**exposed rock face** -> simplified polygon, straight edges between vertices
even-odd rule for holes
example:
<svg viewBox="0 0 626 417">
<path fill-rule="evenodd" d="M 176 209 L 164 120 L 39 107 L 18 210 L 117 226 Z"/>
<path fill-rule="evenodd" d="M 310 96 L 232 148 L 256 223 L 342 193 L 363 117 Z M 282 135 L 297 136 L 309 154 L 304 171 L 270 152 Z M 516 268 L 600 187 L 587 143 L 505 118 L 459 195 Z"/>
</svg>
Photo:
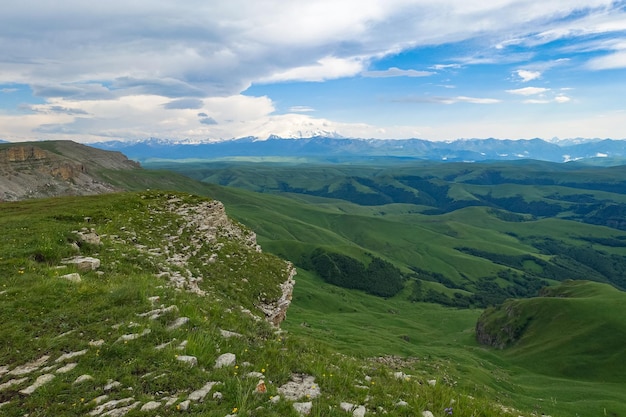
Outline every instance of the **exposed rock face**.
<svg viewBox="0 0 626 417">
<path fill-rule="evenodd" d="M 140 167 L 137 163 L 129 160 L 120 153 L 100 150 L 69 141 L 30 144 L 5 144 L 0 146 L 0 201 L 13 201 L 26 199 L 66 195 L 84 195 L 97 194 L 116 191 L 116 187 L 98 178 L 97 171 L 104 168 L 109 169 L 134 169 Z"/>
<path fill-rule="evenodd" d="M 292 278 L 297 274 L 296 270 L 290 262 L 288 265 L 288 279 L 280 285 L 282 293 L 282 295 L 277 301 L 263 302 L 258 306 L 265 314 L 267 320 L 275 326 L 279 326 L 281 322 L 285 320 L 287 311 L 290 305 L 292 299 L 293 289 L 296 281 Z"/>
<path fill-rule="evenodd" d="M 523 313 L 518 307 L 514 300 L 509 300 L 502 305 L 494 308 L 487 309 L 479 318 L 476 325 L 476 339 L 481 344 L 491 346 L 499 349 L 503 349 L 513 344 L 519 340 L 528 326 L 533 317 Z"/>
</svg>

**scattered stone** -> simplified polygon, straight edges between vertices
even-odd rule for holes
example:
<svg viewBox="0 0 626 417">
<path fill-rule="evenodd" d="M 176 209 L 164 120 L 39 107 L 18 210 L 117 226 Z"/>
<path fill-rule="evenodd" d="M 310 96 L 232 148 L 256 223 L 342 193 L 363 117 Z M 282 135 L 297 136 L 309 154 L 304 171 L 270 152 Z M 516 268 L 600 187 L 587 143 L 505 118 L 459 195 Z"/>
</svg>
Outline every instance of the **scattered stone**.
<svg viewBox="0 0 626 417">
<path fill-rule="evenodd" d="M 312 409 L 312 402 L 297 402 L 293 403 L 293 405 L 294 409 L 301 415 L 309 415 Z"/>
<path fill-rule="evenodd" d="M 220 329 L 220 333 L 223 338 L 228 339 L 234 337 L 243 337 L 243 335 L 242 334 L 226 330 L 224 330 Z"/>
<path fill-rule="evenodd" d="M 184 340 L 175 348 L 180 351 L 181 351 L 185 350 L 188 343 L 188 340 Z"/>
<path fill-rule="evenodd" d="M 49 382 L 53 380 L 56 377 L 52 374 L 46 374 L 39 376 L 34 383 L 30 386 L 24 389 L 19 391 L 21 394 L 28 395 L 32 394 L 35 390 Z"/>
<path fill-rule="evenodd" d="M 121 383 L 117 381 L 109 380 L 108 382 L 103 388 L 104 391 L 110 391 L 121 386 Z"/>
<path fill-rule="evenodd" d="M 76 256 L 76 257 L 64 259 L 60 262 L 69 265 L 75 265 L 79 272 L 87 272 L 95 270 L 99 268 L 101 263 L 99 259 L 91 257 L 80 256 Z"/>
<path fill-rule="evenodd" d="M 90 231 L 86 231 L 76 232 L 76 234 L 79 240 L 86 243 L 96 245 L 102 245 L 102 243 L 100 237 L 96 232 L 92 230 Z"/>
<path fill-rule="evenodd" d="M 422 412 L 422 417 L 434 417 L 433 413 L 430 411 L 427 410 Z"/>
<path fill-rule="evenodd" d="M 167 327 L 167 330 L 174 330 L 179 328 L 188 323 L 190 319 L 187 317 L 179 317 Z"/>
<path fill-rule="evenodd" d="M 32 362 L 16 367 L 11 371 L 7 373 L 10 375 L 22 375 L 30 373 L 35 371 L 41 367 L 51 356 L 45 355 Z"/>
<path fill-rule="evenodd" d="M 202 402 L 206 396 L 210 391 L 218 382 L 212 381 L 211 382 L 207 382 L 202 388 L 191 393 L 187 398 L 191 401 L 197 401 Z"/>
<path fill-rule="evenodd" d="M 125 415 L 132 410 L 141 404 L 142 403 L 138 402 L 138 401 L 128 406 L 119 408 L 106 412 L 101 416 L 103 417 L 121 417 Z"/>
<path fill-rule="evenodd" d="M 194 356 L 182 355 L 180 355 L 176 357 L 177 360 L 188 364 L 192 366 L 197 366 L 198 362 L 197 358 Z"/>
<path fill-rule="evenodd" d="M 103 339 L 99 339 L 101 340 L 93 341 L 93 340 L 88 343 L 90 347 L 99 347 L 103 345 L 104 345 L 105 341 Z"/>
<path fill-rule="evenodd" d="M 292 380 L 278 388 L 279 393 L 283 395 L 287 400 L 295 401 L 304 397 L 308 399 L 314 399 L 320 395 L 320 389 L 315 383 L 315 379 L 313 376 L 302 374 L 292 374 Z"/>
<path fill-rule="evenodd" d="M 124 341 L 128 341 L 137 339 L 150 333 L 151 333 L 151 329 L 147 328 L 142 331 L 142 333 L 138 333 L 126 334 L 119 337 L 116 341 L 117 342 Z"/>
<path fill-rule="evenodd" d="M 167 347 L 172 344 L 173 341 L 177 339 L 173 339 L 172 341 L 166 342 L 156 346 L 155 347 L 156 350 L 161 350 Z"/>
<path fill-rule="evenodd" d="M 403 400 L 399 400 L 395 405 L 398 407 L 404 407 L 408 406 L 408 403 L 407 402 Z"/>
<path fill-rule="evenodd" d="M 394 372 L 394 377 L 397 379 L 407 380 L 411 378 L 411 376 L 402 372 Z"/>
<path fill-rule="evenodd" d="M 74 384 L 77 384 L 85 382 L 89 380 L 93 380 L 94 379 L 93 376 L 86 374 L 84 374 L 80 376 L 74 381 Z"/>
<path fill-rule="evenodd" d="M 251 378 L 264 378 L 264 374 L 263 374 L 259 372 L 254 371 L 246 374 L 246 377 Z"/>
<path fill-rule="evenodd" d="M 160 299 L 160 296 L 150 296 L 152 297 L 148 297 L 148 300 L 153 304 L 157 303 Z"/>
<path fill-rule="evenodd" d="M 353 412 L 353 417 L 364 417 L 366 413 L 366 409 L 363 405 L 359 405 Z"/>
<path fill-rule="evenodd" d="M 81 277 L 79 273 L 71 273 L 69 274 L 63 275 L 58 278 L 60 278 L 65 279 L 72 282 L 76 283 L 80 283 L 82 281 Z"/>
<path fill-rule="evenodd" d="M 170 305 L 172 306 L 158 308 L 144 313 L 142 313 L 136 314 L 140 317 L 149 317 L 149 319 L 154 320 L 165 314 L 170 313 L 177 312 L 179 308 L 175 305 Z"/>
<path fill-rule="evenodd" d="M 151 402 L 146 403 L 141 407 L 140 411 L 150 411 L 154 410 L 158 408 L 162 405 L 161 402 L 153 401 L 149 401 Z"/>
<path fill-rule="evenodd" d="M 66 360 L 69 359 L 86 354 L 88 350 L 84 348 L 84 350 L 74 352 L 70 352 L 62 355 L 54 361 L 56 362 L 54 363 L 58 363 Z"/>
<path fill-rule="evenodd" d="M 166 404 L 165 405 L 166 407 L 170 407 L 178 401 L 178 396 L 173 396 L 169 397 L 165 397 L 163 400 L 167 400 Z"/>
<path fill-rule="evenodd" d="M 232 353 L 226 353 L 219 356 L 216 361 L 215 364 L 214 368 L 219 369 L 219 368 L 232 366 L 235 364 L 236 360 L 236 356 Z"/>
<path fill-rule="evenodd" d="M 89 415 L 94 416 L 99 415 L 108 410 L 112 410 L 118 408 L 118 406 L 125 405 L 130 403 L 134 400 L 135 399 L 132 397 L 116 400 L 112 400 L 105 403 L 99 405 L 90 412 Z"/>
<path fill-rule="evenodd" d="M 351 412 L 355 407 L 355 405 L 351 403 L 345 402 L 341 402 L 340 405 L 340 409 L 346 412 Z"/>
<path fill-rule="evenodd" d="M 9 366 L 5 365 L 1 366 L 0 367 L 0 376 L 4 375 L 4 374 L 8 373 L 9 369 Z"/>
<path fill-rule="evenodd" d="M 280 401 L 281 397 L 280 395 L 275 395 L 277 396 L 273 396 L 270 398 L 270 402 L 274 403 L 278 403 Z"/>
<path fill-rule="evenodd" d="M 97 405 L 101 403 L 102 403 L 102 401 L 106 400 L 109 396 L 105 394 L 106 395 L 102 395 L 93 399 L 92 402 L 93 402 Z"/>
<path fill-rule="evenodd" d="M 22 377 L 24 378 L 16 379 L 12 379 L 7 382 L 0 384 L 0 391 L 4 390 L 10 387 L 15 385 L 19 385 L 26 381 L 29 378 L 25 377 Z"/>
<path fill-rule="evenodd" d="M 73 370 L 78 364 L 76 363 L 69 363 L 64 366 L 56 370 L 56 373 L 67 373 Z"/>
<path fill-rule="evenodd" d="M 177 408 L 182 411 L 184 411 L 188 410 L 190 404 L 190 400 L 186 400 L 178 404 Z"/>
<path fill-rule="evenodd" d="M 213 399 L 217 400 L 219 401 L 223 399 L 223 394 L 220 392 L 215 392 L 213 395 Z"/>
<path fill-rule="evenodd" d="M 65 332 L 56 336 L 55 339 L 57 339 L 62 338 L 75 332 L 77 330 L 72 330 Z"/>
<path fill-rule="evenodd" d="M 428 380 L 428 383 L 429 385 L 434 387 L 435 386 L 436 386 L 437 381 L 435 380 Z"/>
<path fill-rule="evenodd" d="M 9 401 L 4 401 L 6 402 L 1 402 L 0 404 L 0 408 L 4 407 L 4 406 L 9 404 L 11 402 Z"/>
</svg>

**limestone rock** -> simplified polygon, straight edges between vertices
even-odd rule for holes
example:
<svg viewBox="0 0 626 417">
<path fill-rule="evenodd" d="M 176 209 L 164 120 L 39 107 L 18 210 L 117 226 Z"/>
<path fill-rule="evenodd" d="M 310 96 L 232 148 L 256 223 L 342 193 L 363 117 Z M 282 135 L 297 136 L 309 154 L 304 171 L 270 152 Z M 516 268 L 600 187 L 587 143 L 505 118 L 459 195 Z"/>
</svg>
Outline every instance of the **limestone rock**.
<svg viewBox="0 0 626 417">
<path fill-rule="evenodd" d="M 427 410 L 422 412 L 422 417 L 434 417 L 434 414 L 430 411 Z"/>
<path fill-rule="evenodd" d="M 218 369 L 224 367 L 234 366 L 234 365 L 236 361 L 236 356 L 232 353 L 226 353 L 221 355 L 216 359 L 216 360 L 214 368 Z"/>
<path fill-rule="evenodd" d="M 319 388 L 315 383 L 315 379 L 313 376 L 302 374 L 293 374 L 291 381 L 290 381 L 278 388 L 278 392 L 284 396 L 288 400 L 295 401 L 305 397 L 308 399 L 313 399 L 319 396 L 321 392 Z"/>
<path fill-rule="evenodd" d="M 67 359 L 71 359 L 78 356 L 81 356 L 87 353 L 87 348 L 83 350 L 74 352 L 65 353 L 55 360 L 55 363 L 58 363 L 67 360 Z"/>
<path fill-rule="evenodd" d="M 32 362 L 16 367 L 11 371 L 7 373 L 10 375 L 17 375 L 15 376 L 27 374 L 33 372 L 41 367 L 51 356 L 45 355 Z"/>
<path fill-rule="evenodd" d="M 202 402 L 206 396 L 211 390 L 218 382 L 212 381 L 211 382 L 207 382 L 202 388 L 191 393 L 188 398 L 191 401 L 197 401 Z"/>
<path fill-rule="evenodd" d="M 359 405 L 353 412 L 353 417 L 364 417 L 366 413 L 366 409 L 363 405 Z"/>
<path fill-rule="evenodd" d="M 153 401 L 151 401 L 146 403 L 141 407 L 140 411 L 150 411 L 155 410 L 161 406 L 162 405 L 161 402 Z"/>
<path fill-rule="evenodd" d="M 75 265 L 79 272 L 87 272 L 98 269 L 100 266 L 100 260 L 93 257 L 77 256 L 72 258 L 68 258 L 61 261 L 64 264 L 71 265 Z"/>
<path fill-rule="evenodd" d="M 197 358 L 194 356 L 182 355 L 180 355 L 176 357 L 177 360 L 188 364 L 192 366 L 197 366 L 198 362 Z"/>
<path fill-rule="evenodd" d="M 299 402 L 293 403 L 293 406 L 296 411 L 301 415 L 309 415 L 312 409 L 312 402 L 308 401 L 310 402 Z"/>
<path fill-rule="evenodd" d="M 174 330 L 179 328 L 188 323 L 190 319 L 187 317 L 180 317 L 175 320 L 175 321 L 168 325 L 167 330 Z"/>
<path fill-rule="evenodd" d="M 30 386 L 24 389 L 19 391 L 21 394 L 28 395 L 32 394 L 35 390 L 53 380 L 56 377 L 52 374 L 45 374 L 40 376 L 39 376 L 34 383 Z"/>
<path fill-rule="evenodd" d="M 84 374 L 80 376 L 74 381 L 74 384 L 77 384 L 85 382 L 89 380 L 93 380 L 94 379 L 93 376 L 86 374 Z"/>
<path fill-rule="evenodd" d="M 79 283 L 82 281 L 81 277 L 79 273 L 69 273 L 71 274 L 67 274 L 60 276 L 60 278 L 65 279 L 72 282 Z"/>
</svg>

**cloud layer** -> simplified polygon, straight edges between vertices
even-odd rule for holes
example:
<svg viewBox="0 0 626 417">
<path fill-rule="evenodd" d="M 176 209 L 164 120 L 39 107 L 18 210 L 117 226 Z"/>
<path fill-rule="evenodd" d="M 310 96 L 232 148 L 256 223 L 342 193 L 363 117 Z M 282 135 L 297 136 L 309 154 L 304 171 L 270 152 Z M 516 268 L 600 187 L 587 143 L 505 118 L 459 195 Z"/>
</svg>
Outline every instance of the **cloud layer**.
<svg viewBox="0 0 626 417">
<path fill-rule="evenodd" d="M 269 1 L 233 0 L 171 2 L 160 0 L 89 2 L 71 0 L 58 3 L 27 0 L 10 5 L 0 16 L 0 138 L 19 140 L 68 138 L 81 141 L 154 137 L 216 139 L 287 132 L 335 130 L 346 136 L 401 137 L 428 135 L 434 139 L 466 136 L 461 125 L 455 133 L 448 126 L 398 119 L 403 112 L 393 109 L 359 113 L 315 103 L 310 95 L 282 108 L 280 98 L 267 94 L 254 95 L 246 92 L 251 87 L 312 83 L 337 83 L 337 98 L 351 87 L 340 80 L 372 80 L 364 89 L 372 91 L 370 109 L 384 103 L 506 106 L 516 96 L 527 96 L 530 104 L 572 104 L 575 100 L 562 92 L 569 84 L 555 85 L 550 75 L 559 67 L 568 66 L 580 74 L 626 70 L 626 15 L 624 1 L 598 0 L 502 0 L 487 2 L 460 0 L 317 0 Z M 508 87 L 492 88 L 487 82 L 478 89 L 456 77 L 487 66 L 500 67 L 499 82 L 509 82 Z M 525 133 L 503 128 L 494 122 L 489 136 L 523 137 Z M 427 90 L 432 82 L 460 90 L 450 97 Z M 402 78 L 405 83 L 406 97 L 386 97 Z M 364 100 L 353 88 L 355 107 Z M 326 105 L 334 99 L 328 95 L 324 98 Z M 382 117 L 386 110 L 394 117 Z"/>
</svg>

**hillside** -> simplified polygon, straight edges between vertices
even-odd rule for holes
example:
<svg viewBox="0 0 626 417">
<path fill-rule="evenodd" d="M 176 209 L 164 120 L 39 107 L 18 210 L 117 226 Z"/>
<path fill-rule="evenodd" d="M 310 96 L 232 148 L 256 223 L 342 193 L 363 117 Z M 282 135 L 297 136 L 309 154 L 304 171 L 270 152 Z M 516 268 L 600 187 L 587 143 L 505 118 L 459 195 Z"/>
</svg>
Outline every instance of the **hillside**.
<svg viewBox="0 0 626 417">
<path fill-rule="evenodd" d="M 407 416 L 429 411 L 440 417 L 453 408 L 455 416 L 498 416 L 504 408 L 497 401 L 464 394 L 435 369 L 423 368 L 418 361 L 386 361 L 359 359 L 335 352 L 312 340 L 289 335 L 278 328 L 290 300 L 294 271 L 290 264 L 260 250 L 252 232 L 227 219 L 219 202 L 186 194 L 154 192 L 46 199 L 0 204 L 0 298 L 0 410 L 3 416 L 119 416 L 170 415 L 235 416 L 362 415 L 378 413 Z"/>
<path fill-rule="evenodd" d="M 0 311 L 2 346 L 0 361 L 0 415 L 42 414 L 49 403 L 57 415 L 97 415 L 94 399 L 109 395 L 98 415 L 177 415 L 179 406 L 194 415 L 298 415 L 293 403 L 310 403 L 312 415 L 418 415 L 427 410 L 437 417 L 450 414 L 462 416 L 541 415 L 625 415 L 623 382 L 608 370 L 621 357 L 612 337 L 620 332 L 619 291 L 600 290 L 590 304 L 572 302 L 571 316 L 586 324 L 573 349 L 567 334 L 549 332 L 559 328 L 559 319 L 539 332 L 524 334 L 525 348 L 517 360 L 516 346 L 502 350 L 478 345 L 474 332 L 480 303 L 497 304 L 507 297 L 534 296 L 545 283 L 554 285 L 576 274 L 606 282 L 620 276 L 618 270 L 624 257 L 623 231 L 570 218 L 573 211 L 554 217 L 511 212 L 504 208 L 471 205 L 447 212 L 427 213 L 433 206 L 404 203 L 366 205 L 300 192 L 261 193 L 196 181 L 170 171 L 112 168 L 97 169 L 105 183 L 140 193 L 46 199 L 0 204 Z M 431 172 L 426 182 L 443 185 L 452 178 L 489 178 L 494 183 L 451 184 L 448 195 L 467 200 L 467 189 L 481 196 L 489 186 L 496 197 L 522 193 L 526 201 L 548 201 L 567 208 L 572 201 L 554 196 L 586 195 L 572 203 L 598 207 L 622 204 L 620 193 L 532 183 L 535 179 L 557 178 L 549 165 L 525 165 L 442 165 L 404 168 Z M 394 297 L 380 297 L 330 284 L 313 271 L 310 255 L 321 250 L 357 261 L 367 267 L 377 258 L 399 268 L 405 285 Z M 272 169 L 275 177 L 318 184 L 320 172 L 339 182 L 347 178 L 372 178 L 371 192 L 384 193 L 381 166 L 300 167 L 286 171 L 275 165 L 234 166 L 232 178 L 247 184 L 270 184 Z M 265 315 L 283 318 L 284 309 L 271 309 L 258 299 L 280 300 L 288 263 L 256 250 L 255 233 L 263 250 L 294 262 L 299 269 L 292 302 L 280 329 L 262 319 Z M 611 170 L 568 166 L 559 175 L 573 183 L 600 185 L 621 181 Z M 279 388 L 296 381 L 320 388 L 317 398 L 288 399 Z M 80 255 L 99 259 L 97 270 L 79 272 L 88 265 L 66 266 L 61 260 Z M 214 369 L 215 360 L 224 353 L 235 354 L 237 368 Z M 564 369 L 561 352 L 568 353 L 568 364 L 583 363 L 590 375 Z M 195 356 L 200 369 L 179 366 L 175 356 Z M 46 383 L 29 394 L 20 393 L 46 374 Z M 76 272 L 82 277 L 79 284 L 55 278 Z M 83 374 L 94 378 L 89 385 L 73 384 Z M 104 387 L 117 380 L 124 388 L 105 392 Z M 267 395 L 254 394 L 262 378 Z M 599 322 L 613 320 L 614 326 L 593 328 Z M 250 229 L 226 218 L 223 209 Z M 214 238 L 221 229 L 226 235 L 216 244 Z M 171 341 L 163 353 L 153 349 Z M 168 330 L 180 318 L 181 328 Z M 597 316 L 587 306 L 603 309 Z M 154 321 L 141 315 L 154 311 Z M 547 323 L 553 316 L 548 314 L 540 318 Z M 453 174 L 463 167 L 464 177 Z M 537 166 L 548 172 L 542 178 Z"/>
<path fill-rule="evenodd" d="M 623 222 L 626 205 L 625 166 L 601 168 L 578 164 L 557 164 L 535 161 L 462 164 L 455 163 L 397 164 L 289 164 L 266 162 L 216 162 L 146 164 L 167 167 L 202 181 L 227 187 L 212 185 L 211 193 L 226 204 L 234 217 L 254 228 L 266 248 L 296 264 L 300 269 L 315 270 L 313 255 L 321 249 L 337 256 L 348 256 L 367 266 L 375 257 L 391 262 L 402 271 L 410 299 L 461 307 L 484 307 L 502 302 L 507 298 L 535 296 L 541 287 L 568 279 L 584 279 L 610 283 L 621 289 L 626 288 L 626 239 Z"/>
<path fill-rule="evenodd" d="M 477 322 L 477 340 L 482 343 L 504 349 L 504 354 L 513 362 L 536 372 L 564 378 L 600 382 L 621 382 L 626 371 L 626 347 L 622 344 L 626 337 L 626 324 L 623 319 L 626 312 L 626 293 L 607 285 L 585 281 L 567 281 L 558 286 L 544 289 L 540 297 L 522 300 L 510 300 L 495 308 L 486 309 Z"/>
<path fill-rule="evenodd" d="M 106 181 L 100 175 L 101 170 L 123 170 L 127 171 L 137 169 L 139 164 L 127 158 L 119 152 L 105 151 L 68 141 L 43 142 L 12 144 L 0 144 L 0 201 L 15 201 L 30 198 L 38 198 L 63 195 L 89 195 L 121 190 Z"/>
</svg>

